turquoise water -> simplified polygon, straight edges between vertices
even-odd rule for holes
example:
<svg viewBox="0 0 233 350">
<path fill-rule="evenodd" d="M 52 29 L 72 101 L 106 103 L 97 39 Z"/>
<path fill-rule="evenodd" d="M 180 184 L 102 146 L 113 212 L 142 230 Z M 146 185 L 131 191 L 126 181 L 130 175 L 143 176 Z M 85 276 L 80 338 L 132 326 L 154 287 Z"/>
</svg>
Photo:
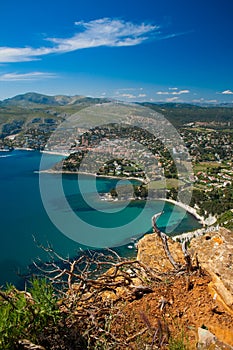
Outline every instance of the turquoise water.
<svg viewBox="0 0 233 350">
<path fill-rule="evenodd" d="M 144 202 L 131 202 L 124 208 L 123 203 L 117 202 L 112 203 L 100 201 L 93 193 L 92 188 L 95 178 L 87 176 L 81 178 L 82 186 L 89 201 L 95 203 L 96 208 L 92 208 L 83 198 L 77 184 L 77 176 L 73 175 L 63 176 L 62 183 L 66 198 L 72 212 L 85 223 L 94 227 L 93 231 L 89 229 L 85 231 L 85 226 L 79 225 L 75 228 L 78 236 L 74 238 L 77 242 L 69 238 L 69 233 L 65 234 L 51 220 L 46 211 L 42 202 L 39 186 L 39 176 L 38 172 L 41 158 L 41 153 L 34 151 L 18 151 L 9 152 L 0 152 L 0 193 L 1 197 L 0 204 L 1 234 L 0 257 L 0 285 L 6 282 L 18 283 L 20 279 L 16 272 L 22 273 L 31 262 L 38 257 L 44 260 L 48 259 L 33 241 L 33 234 L 39 242 L 45 244 L 49 242 L 58 253 L 65 255 L 74 256 L 86 247 L 78 242 L 90 242 L 90 246 L 96 245 L 104 237 L 107 246 L 123 246 L 120 249 L 123 254 L 130 250 L 127 247 L 132 237 L 138 237 L 151 229 L 151 217 L 154 213 L 159 212 L 164 205 L 163 202 L 155 201 L 148 203 L 145 211 Z M 159 227 L 164 231 L 168 230 L 172 234 L 188 231 L 200 227 L 199 223 L 182 209 L 166 203 L 164 208 L 165 213 L 158 221 Z M 46 188 L 54 194 L 50 202 L 53 218 L 63 223 L 63 229 L 69 231 L 72 225 L 68 215 L 70 214 L 56 190 L 59 179 L 59 175 L 43 174 L 43 180 L 46 184 Z M 98 178 L 96 182 L 98 192 L 106 192 L 113 187 L 117 180 L 103 179 Z M 44 167 L 48 168 L 63 158 L 59 155 L 43 155 Z M 143 212 L 143 217 L 133 225 L 126 229 L 122 229 L 125 225 Z M 101 237 L 101 228 L 106 231 Z M 183 217 L 181 223 L 177 226 L 181 216 Z M 109 209 L 111 213 L 103 211 Z M 100 230 L 100 236 L 97 235 Z"/>
</svg>

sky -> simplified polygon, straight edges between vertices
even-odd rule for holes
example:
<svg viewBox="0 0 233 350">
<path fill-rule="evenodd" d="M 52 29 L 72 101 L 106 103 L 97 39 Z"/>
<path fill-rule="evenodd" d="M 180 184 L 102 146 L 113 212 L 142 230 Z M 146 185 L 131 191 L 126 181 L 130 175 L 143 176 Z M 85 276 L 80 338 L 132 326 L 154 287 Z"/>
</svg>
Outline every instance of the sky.
<svg viewBox="0 0 233 350">
<path fill-rule="evenodd" d="M 82 95 L 96 97 L 109 97 L 120 100 L 128 101 L 210 103 L 233 103 L 233 0 L 227 0 L 107 0 L 42 0 L 34 2 L 30 0 L 8 0 L 1 3 L 0 10 L 0 100 L 28 92 L 36 92 L 51 95 L 61 94 L 70 95 Z"/>
</svg>

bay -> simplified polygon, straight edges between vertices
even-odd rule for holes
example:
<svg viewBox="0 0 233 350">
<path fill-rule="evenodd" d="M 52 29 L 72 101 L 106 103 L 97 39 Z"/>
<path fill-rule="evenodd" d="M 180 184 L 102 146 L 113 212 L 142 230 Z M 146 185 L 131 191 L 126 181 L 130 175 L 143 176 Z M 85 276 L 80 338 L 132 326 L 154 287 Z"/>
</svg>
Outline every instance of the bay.
<svg viewBox="0 0 233 350">
<path fill-rule="evenodd" d="M 17 274 L 24 272 L 27 266 L 38 257 L 45 261 L 47 257 L 42 250 L 38 248 L 34 241 L 33 235 L 39 243 L 46 245 L 48 241 L 60 255 L 67 256 L 75 256 L 83 249 L 87 249 L 89 244 L 84 244 L 77 239 L 73 240 L 65 233 L 57 227 L 48 215 L 41 197 L 38 172 L 40 165 L 41 153 L 36 151 L 28 151 L 17 150 L 10 152 L 0 152 L 0 217 L 1 223 L 0 230 L 0 284 L 11 283 L 18 285 L 23 281 Z M 121 254 L 125 255 L 131 253 L 128 247 L 133 238 L 136 238 L 151 230 L 151 216 L 155 213 L 160 211 L 163 206 L 164 214 L 158 219 L 158 224 L 162 231 L 168 231 L 173 234 L 190 231 L 199 228 L 200 224 L 192 215 L 185 213 L 182 208 L 158 201 L 151 201 L 144 210 L 145 203 L 141 201 L 132 201 L 126 206 L 122 203 L 101 201 L 93 195 L 93 181 L 99 193 L 108 191 L 115 186 L 117 180 L 100 178 L 96 179 L 91 176 L 85 176 L 81 178 L 82 188 L 89 202 L 96 204 L 95 208 L 87 204 L 77 184 L 77 175 L 65 175 L 61 179 L 67 201 L 72 211 L 83 221 L 94 227 L 109 231 L 109 235 L 103 235 L 108 246 L 117 246 Z M 65 223 L 65 228 L 70 229 L 71 223 L 67 218 L 67 210 L 63 205 L 60 197 L 55 190 L 60 179 L 59 175 L 53 174 L 42 174 L 47 187 L 55 193 L 51 203 L 54 217 Z M 76 228 L 80 239 L 85 238 L 84 242 L 95 242 L 100 238 L 95 236 L 95 230 L 82 231 L 81 226 Z M 64 157 L 57 155 L 43 154 L 43 167 L 49 168 Z M 142 213 L 142 218 L 127 230 L 121 229 L 131 221 Z"/>
</svg>

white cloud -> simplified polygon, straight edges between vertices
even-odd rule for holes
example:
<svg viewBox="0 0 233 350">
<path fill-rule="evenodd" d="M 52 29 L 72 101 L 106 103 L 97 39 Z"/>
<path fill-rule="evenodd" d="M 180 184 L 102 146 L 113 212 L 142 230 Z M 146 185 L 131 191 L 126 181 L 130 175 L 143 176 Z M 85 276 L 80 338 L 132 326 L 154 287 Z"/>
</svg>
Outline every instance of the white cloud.
<svg viewBox="0 0 233 350">
<path fill-rule="evenodd" d="M 178 88 L 176 87 L 170 87 L 169 90 L 178 90 Z"/>
<path fill-rule="evenodd" d="M 169 98 L 166 98 L 166 102 L 174 102 L 178 100 L 178 97 L 173 97 Z"/>
<path fill-rule="evenodd" d="M 148 96 L 145 94 L 139 94 L 138 97 L 141 98 Z"/>
<path fill-rule="evenodd" d="M 180 90 L 179 92 L 177 88 L 170 88 L 168 89 L 173 91 L 159 91 L 155 94 L 160 95 L 178 95 L 190 93 L 190 90 Z"/>
<path fill-rule="evenodd" d="M 47 38 L 46 40 L 50 46 L 37 48 L 29 47 L 16 48 L 8 47 L 0 47 L 0 62 L 4 63 L 9 62 L 23 62 L 37 60 L 42 56 L 57 53 L 64 53 L 82 49 L 106 46 L 110 47 L 131 46 L 138 45 L 152 37 L 159 36 L 159 26 L 144 23 L 136 24 L 118 19 L 103 18 L 101 19 L 95 20 L 88 22 L 76 22 L 75 24 L 80 28 L 79 32 L 69 38 Z"/>
<path fill-rule="evenodd" d="M 174 95 L 178 95 L 190 93 L 190 90 L 181 90 L 179 91 L 175 91 L 170 94 Z"/>
<path fill-rule="evenodd" d="M 206 103 L 218 103 L 218 100 L 214 99 L 210 100 L 205 100 Z"/>
<path fill-rule="evenodd" d="M 21 73 L 17 73 L 13 72 L 15 73 L 9 73 L 1 74 L 0 77 L 0 81 L 24 81 L 37 80 L 47 78 L 55 78 L 56 76 L 56 74 L 44 72 L 37 72 Z"/>
<path fill-rule="evenodd" d="M 119 94 L 118 97 L 121 97 L 131 99 L 136 98 L 136 96 L 132 94 L 128 94 L 126 93 L 124 94 Z"/>
<path fill-rule="evenodd" d="M 24 62 L 38 60 L 40 56 L 49 54 L 53 52 L 55 52 L 53 48 L 38 48 L 36 49 L 28 47 L 24 48 L 16 48 L 4 47 L 0 47 L 0 62 L 3 63 L 20 62 Z"/>
<path fill-rule="evenodd" d="M 159 91 L 155 93 L 158 95 L 168 95 L 171 93 L 164 91 Z"/>
<path fill-rule="evenodd" d="M 221 92 L 221 94 L 226 95 L 233 95 L 233 91 L 229 90 L 224 90 L 226 91 Z"/>
<path fill-rule="evenodd" d="M 191 33 L 191 31 L 187 32 L 173 33 L 171 34 L 163 35 L 159 38 L 160 40 L 163 39 L 168 39 L 183 35 L 185 35 L 189 33 Z"/>
</svg>

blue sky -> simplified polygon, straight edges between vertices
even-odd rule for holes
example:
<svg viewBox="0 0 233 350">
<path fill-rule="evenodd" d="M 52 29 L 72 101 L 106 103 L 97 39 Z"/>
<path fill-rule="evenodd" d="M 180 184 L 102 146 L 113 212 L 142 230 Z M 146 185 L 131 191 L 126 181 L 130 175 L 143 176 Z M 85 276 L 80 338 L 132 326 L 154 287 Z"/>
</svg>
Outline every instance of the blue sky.
<svg viewBox="0 0 233 350">
<path fill-rule="evenodd" d="M 97 0 L 43 0 L 36 2 L 25 0 L 10 0 L 1 4 L 0 15 L 0 99 L 31 91 L 53 95 L 57 94 L 97 96 L 105 96 L 127 101 L 204 102 L 214 103 L 221 102 L 233 102 L 233 0 L 137 0 Z"/>
</svg>

